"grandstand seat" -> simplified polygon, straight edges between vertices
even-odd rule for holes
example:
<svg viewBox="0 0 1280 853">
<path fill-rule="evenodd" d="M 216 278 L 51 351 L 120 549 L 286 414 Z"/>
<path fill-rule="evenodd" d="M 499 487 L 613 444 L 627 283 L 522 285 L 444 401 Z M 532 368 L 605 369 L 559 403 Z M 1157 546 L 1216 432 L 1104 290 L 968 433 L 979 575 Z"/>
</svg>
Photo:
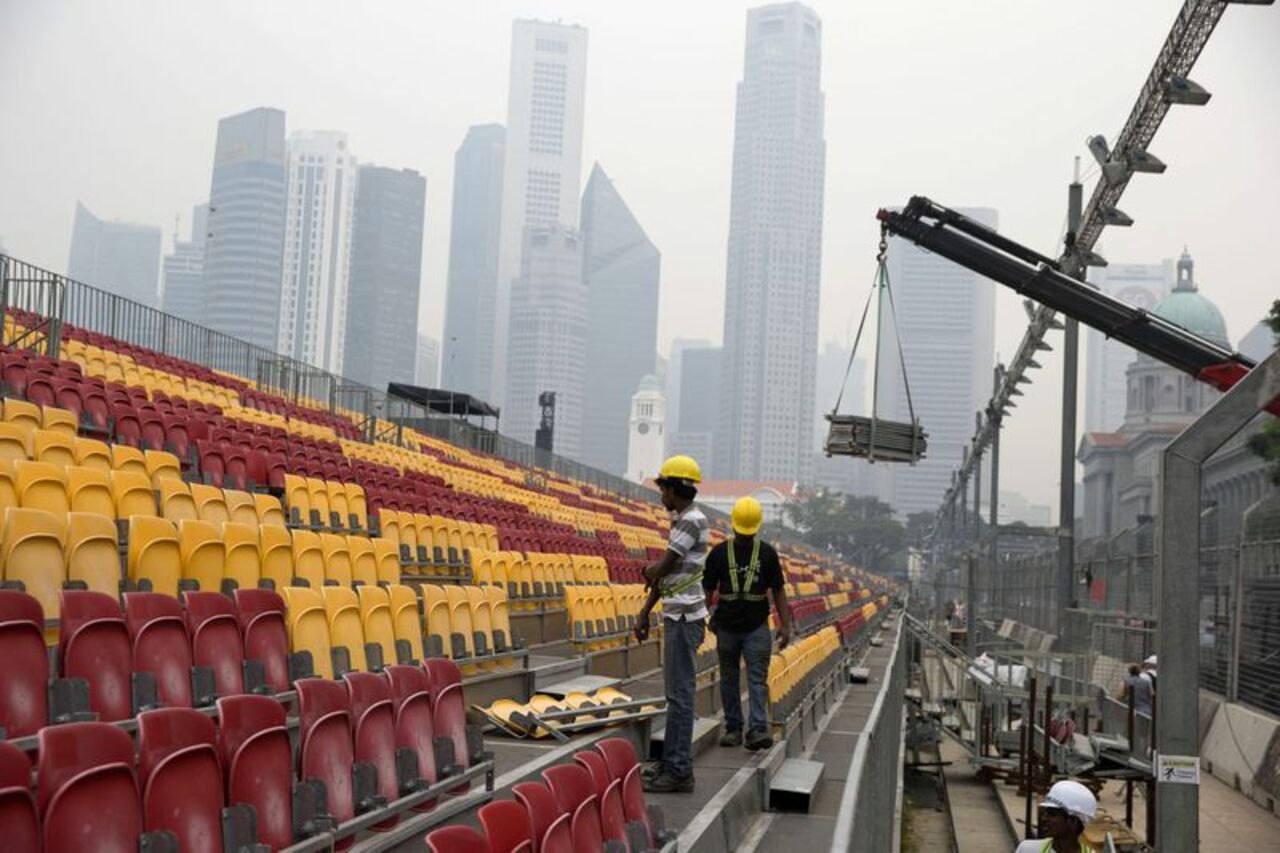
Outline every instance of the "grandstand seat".
<svg viewBox="0 0 1280 853">
<path fill-rule="evenodd" d="M 622 780 L 612 778 L 604 758 L 598 751 L 585 750 L 575 754 L 574 761 L 588 771 L 598 800 L 602 833 L 604 841 L 615 840 L 627 844 L 626 822 L 621 792 L 622 788 Z"/>
<path fill-rule="evenodd" d="M 225 561 L 225 550 L 219 526 L 207 521 L 186 519 L 179 522 L 177 527 L 182 565 L 183 586 L 195 582 L 195 589 L 216 592 L 221 590 Z"/>
<path fill-rule="evenodd" d="M 199 515 L 188 484 L 180 479 L 165 477 L 157 481 L 153 480 L 153 484 L 160 496 L 160 514 L 166 519 L 175 523 L 183 519 L 198 519 Z"/>
<path fill-rule="evenodd" d="M 350 529 L 358 531 L 367 531 L 369 527 L 366 496 L 363 488 L 359 484 L 347 482 L 345 487 L 348 510 L 347 525 Z"/>
<path fill-rule="evenodd" d="M 30 790 L 31 764 L 25 753 L 12 744 L 0 742 L 0 821 L 6 844 L 15 851 L 40 851 L 42 842 L 34 798 Z"/>
<path fill-rule="evenodd" d="M 594 791 L 591 775 L 583 766 L 575 764 L 563 764 L 550 767 L 541 772 L 561 808 L 571 815 L 570 827 L 575 851 L 600 850 L 604 839 L 601 824 L 598 799 Z"/>
<path fill-rule="evenodd" d="M 100 388 L 82 385 L 80 390 L 83 406 L 81 418 L 86 427 L 99 434 L 107 434 L 111 427 L 111 411 L 110 404 L 106 395 Z"/>
<path fill-rule="evenodd" d="M 299 766 L 301 779 L 318 779 L 325 787 L 328 813 L 334 816 L 340 823 L 353 817 L 357 810 L 352 770 L 354 763 L 353 744 L 350 720 L 350 701 L 346 688 L 338 682 L 319 678 L 306 678 L 296 682 L 299 712 Z"/>
<path fill-rule="evenodd" d="M 75 464 L 75 440 L 74 433 L 69 435 L 61 431 L 42 429 L 36 431 L 33 438 L 33 458 L 42 462 L 47 462 L 62 468 Z"/>
<path fill-rule="evenodd" d="M 172 453 L 162 450 L 147 449 L 144 453 L 144 460 L 149 475 L 158 488 L 161 481 L 168 478 L 182 479 L 181 463 L 178 457 Z"/>
<path fill-rule="evenodd" d="M 149 582 L 153 591 L 173 597 L 177 595 L 179 580 L 182 576 L 182 553 L 175 524 L 167 519 L 133 515 L 128 518 L 128 550 L 127 559 L 128 577 L 135 585 L 145 581 Z"/>
<path fill-rule="evenodd" d="M 186 418 L 172 415 L 163 415 L 161 419 L 164 428 L 166 449 L 182 461 L 187 461 L 191 459 L 193 445 Z"/>
<path fill-rule="evenodd" d="M 32 371 L 29 365 L 27 373 L 25 389 L 23 395 L 27 401 L 41 408 L 54 405 L 56 398 L 52 375 Z"/>
<path fill-rule="evenodd" d="M 79 425 L 79 410 L 71 410 L 60 407 L 45 405 L 42 409 L 42 426 L 45 431 L 60 435 L 74 443 Z"/>
<path fill-rule="evenodd" d="M 571 831 L 571 815 L 561 807 L 556 797 L 546 785 L 538 782 L 525 782 L 513 786 L 512 792 L 517 802 L 523 805 L 530 818 L 532 835 L 535 842 L 533 849 L 534 853 L 575 853 Z"/>
<path fill-rule="evenodd" d="M 325 525 L 334 530 L 342 530 L 347 529 L 350 521 L 350 515 L 346 488 L 343 483 L 329 480 L 323 483 L 326 493 L 329 512 Z"/>
<path fill-rule="evenodd" d="M 129 734 L 114 725 L 98 722 L 80 722 L 43 728 L 38 734 L 37 801 L 42 822 L 43 849 L 48 853 L 66 853 L 89 850 L 111 853 L 134 853 L 138 848 L 138 839 L 143 830 L 143 816 L 134 771 L 134 746 Z"/>
<path fill-rule="evenodd" d="M 317 676 L 329 679 L 334 677 L 331 641 L 327 616 L 323 596 L 319 590 L 305 587 L 286 586 L 280 591 L 285 602 L 291 652 L 305 651 L 311 653 L 313 670 Z"/>
<path fill-rule="evenodd" d="M 196 443 L 198 454 L 198 462 L 202 479 L 207 484 L 220 488 L 224 486 L 226 475 L 226 464 L 222 452 L 222 447 L 219 443 L 211 441 L 199 441 Z"/>
<path fill-rule="evenodd" d="M 192 659 L 195 666 L 206 666 L 212 671 L 216 690 L 219 696 L 235 695 L 245 691 L 243 643 L 235 610 L 230 598 L 218 592 L 201 592 L 197 591 L 184 594 L 188 629 L 191 637 Z"/>
<path fill-rule="evenodd" d="M 15 482 L 19 504 L 24 507 L 44 510 L 61 516 L 70 511 L 70 502 L 67 493 L 67 483 L 64 467 L 49 462 L 37 461 L 16 461 L 15 466 Z"/>
<path fill-rule="evenodd" d="M 312 526 L 311 510 L 306 479 L 297 475 L 289 474 L 284 477 L 284 504 L 288 512 L 288 519 L 290 524 L 296 526 Z"/>
<path fill-rule="evenodd" d="M 3 568 L 3 580 L 21 582 L 26 592 L 37 600 L 47 618 L 57 619 L 59 610 L 58 593 L 65 579 L 65 560 L 62 543 L 65 537 L 65 514 L 59 515 L 38 509 L 9 507 L 4 512 L 2 541 L 0 545 L 0 564 Z"/>
<path fill-rule="evenodd" d="M 223 457 L 225 461 L 226 470 L 224 486 L 239 490 L 245 490 L 250 488 L 249 466 L 246 449 L 239 446 L 223 446 Z"/>
<path fill-rule="evenodd" d="M 39 601 L 29 594 L 15 590 L 0 590 L 0 648 L 4 649 L 5 675 L 0 681 L 0 727 L 7 738 L 32 735 L 48 722 L 48 697 L 49 660 L 44 639 L 44 617 Z M 10 786 L 0 778 L 0 814 L 7 814 L 10 807 L 5 789 Z M 4 769 L 4 754 L 0 751 L 0 776 Z M 20 783 L 25 787 L 28 779 L 24 776 Z"/>
<path fill-rule="evenodd" d="M 319 538 L 320 547 L 324 566 L 324 578 L 326 583 L 335 583 L 340 586 L 350 587 L 352 580 L 352 563 L 346 537 L 340 534 L 328 533 L 320 533 Z"/>
<path fill-rule="evenodd" d="M 429 677 L 420 666 L 390 665 L 383 672 L 390 686 L 395 715 L 395 741 L 397 750 L 406 750 L 416 759 L 416 776 L 430 786 L 438 779 L 435 748 L 435 732 L 431 706 Z M 424 811 L 434 807 L 434 800 L 418 806 L 415 810 Z"/>
<path fill-rule="evenodd" d="M 0 458 L 16 460 L 23 460 L 30 459 L 33 453 L 33 432 L 23 426 L 8 422 L 0 422 Z"/>
<path fill-rule="evenodd" d="M 444 588 L 449 609 L 450 639 L 450 656 L 456 660 L 472 657 L 479 653 L 474 644 L 475 635 L 470 600 L 466 591 L 461 586 L 449 585 Z"/>
<path fill-rule="evenodd" d="M 258 528 L 261 563 L 261 575 L 262 579 L 271 581 L 277 590 L 292 584 L 295 573 L 295 567 L 293 539 L 289 530 L 283 527 L 264 525 Z"/>
<path fill-rule="evenodd" d="M 198 517 L 202 520 L 219 525 L 230 520 L 230 513 L 222 489 L 215 487 L 197 483 L 191 483 L 189 487 Z"/>
<path fill-rule="evenodd" d="M 278 498 L 273 495 L 265 494 L 254 494 L 254 503 L 259 525 L 285 527 L 287 520 Z"/>
<path fill-rule="evenodd" d="M 19 506 L 16 479 L 16 461 L 8 458 L 0 458 L 0 513 L 10 507 L 15 507 Z"/>
<path fill-rule="evenodd" d="M 153 517 L 157 515 L 156 498 L 150 479 L 145 473 L 130 469 L 117 469 L 111 472 L 111 483 L 114 507 L 114 517 L 121 519 L 127 519 L 135 515 Z"/>
<path fill-rule="evenodd" d="M 145 450 L 164 451 L 165 445 L 165 432 L 163 420 L 156 409 L 152 408 L 136 407 L 135 411 L 140 430 L 140 447 Z"/>
<path fill-rule="evenodd" d="M 3 420 L 21 427 L 33 436 L 35 431 L 42 428 L 42 414 L 38 405 L 27 401 L 8 397 L 3 401 Z M 15 393 L 22 394 L 21 390 Z"/>
<path fill-rule="evenodd" d="M 228 520 L 255 526 L 259 523 L 255 506 L 254 496 L 250 493 L 242 490 L 224 489 L 223 494 L 229 518 Z"/>
<path fill-rule="evenodd" d="M 120 560 L 117 529 L 110 516 L 89 512 L 70 512 L 66 517 L 65 557 L 67 582 L 73 584 L 83 584 L 85 588 L 114 596 L 118 594 L 123 573 Z"/>
<path fill-rule="evenodd" d="M 344 676 L 348 692 L 355 761 L 372 765 L 376 774 L 376 793 L 390 803 L 413 789 L 409 786 L 403 786 L 399 778 L 396 759 L 395 716 L 389 683 L 385 678 L 371 673 L 355 672 Z M 387 829 L 399 822 L 396 816 L 377 825 L 375 829 Z"/>
<path fill-rule="evenodd" d="M 115 509 L 109 472 L 100 469 L 72 466 L 66 469 L 68 497 L 71 511 L 93 513 L 109 518 L 114 518 Z"/>
<path fill-rule="evenodd" d="M 162 708 L 141 713 L 138 717 L 138 770 L 146 831 L 163 830 L 172 833 L 182 853 L 223 853 L 222 813 L 224 790 L 216 743 L 216 730 L 213 720 L 201 712 L 186 708 Z"/>
<path fill-rule="evenodd" d="M 490 849 L 495 853 L 533 853 L 533 822 L 526 807 L 517 801 L 511 800 L 489 802 L 478 810 L 478 818 L 485 832 Z"/>
<path fill-rule="evenodd" d="M 60 609 L 58 663 L 61 678 L 84 678 L 89 683 L 90 707 L 104 721 L 122 720 L 132 716 L 133 706 L 130 678 L 132 663 L 132 650 L 128 631 L 116 598 L 112 595 L 94 591 L 64 590 L 60 593 Z"/>
<path fill-rule="evenodd" d="M 376 585 L 361 585 L 356 591 L 359 602 L 360 616 L 366 647 L 375 646 L 380 649 L 382 666 L 392 663 L 407 663 L 409 649 L 407 645 L 398 650 L 391 608 L 390 597 L 388 591 Z M 373 667 L 372 651 L 367 651 L 366 656 L 372 671 Z"/>
<path fill-rule="evenodd" d="M 231 805 L 251 805 L 256 815 L 258 840 L 274 850 L 286 848 L 294 842 L 293 811 L 293 754 L 283 705 L 271 697 L 240 695 L 220 698 L 217 703 L 219 721 L 218 746 L 226 783 L 227 800 Z"/>
<path fill-rule="evenodd" d="M 463 825 L 453 825 L 434 830 L 426 835 L 425 842 L 431 853 L 491 853 L 492 848 L 484 835 L 473 828 Z"/>
<path fill-rule="evenodd" d="M 285 614 L 285 601 L 276 591 L 262 589 L 240 588 L 233 592 L 243 637 L 244 656 L 246 660 L 256 660 L 262 663 L 268 688 L 273 692 L 280 693 L 288 690 L 290 685 L 289 654 L 289 639 Z"/>
<path fill-rule="evenodd" d="M 377 559 L 374 546 L 371 540 L 364 536 L 353 534 L 344 537 L 350 559 L 352 584 L 356 583 L 376 586 L 379 581 L 377 570 Z"/>
<path fill-rule="evenodd" d="M 133 672 L 138 673 L 151 673 L 155 680 L 157 697 L 165 707 L 192 707 L 193 698 L 191 651 L 182 607 L 175 598 L 158 593 L 125 593 L 124 598 L 125 617 L 133 648 Z"/>
<path fill-rule="evenodd" d="M 429 658 L 423 661 L 423 667 L 427 673 L 431 689 L 433 724 L 438 735 L 452 740 L 455 762 L 462 770 L 471 767 L 471 758 L 466 729 L 466 707 L 463 697 L 461 672 L 453 661 L 443 658 Z M 467 790 L 465 784 L 452 792 Z"/>
<path fill-rule="evenodd" d="M 423 622 L 416 594 L 412 587 L 392 583 L 388 588 L 391 609 L 397 645 L 399 647 L 403 644 L 407 646 L 408 658 L 404 662 L 416 664 L 424 658 L 423 641 Z"/>
<path fill-rule="evenodd" d="M 432 585 L 423 585 L 421 589 L 423 594 L 423 606 L 425 617 L 425 656 L 430 657 L 440 657 L 450 653 L 452 648 L 452 635 L 449 600 L 443 587 Z"/>
<path fill-rule="evenodd" d="M 108 445 L 98 440 L 90 438 L 77 438 L 74 446 L 75 464 L 84 467 L 98 469 L 109 473 L 112 469 L 110 449 Z"/>
<path fill-rule="evenodd" d="M 327 487 L 325 481 L 314 477 L 306 477 L 305 482 L 310 512 L 310 519 L 309 524 L 316 529 L 330 529 L 332 525 Z"/>
<path fill-rule="evenodd" d="M 137 447 L 116 443 L 110 445 L 112 468 L 117 471 L 126 470 L 137 472 L 149 477 L 144 454 Z"/>
<path fill-rule="evenodd" d="M 261 574 L 261 559 L 259 547 L 259 532 L 257 526 L 232 521 L 221 524 L 221 533 L 225 554 L 222 587 L 223 591 L 236 588 L 257 588 Z"/>
<path fill-rule="evenodd" d="M 400 576 L 401 570 L 398 543 L 386 538 L 380 537 L 372 540 L 371 539 L 377 564 L 377 578 L 380 583 L 397 584 L 402 580 Z"/>
<path fill-rule="evenodd" d="M 335 667 L 347 671 L 369 671 L 370 667 L 366 653 L 360 605 L 356 592 L 349 587 L 324 586 L 322 592 L 329 630 L 330 646 L 335 658 Z M 342 667 L 338 663 L 345 657 L 346 661 Z"/>
</svg>

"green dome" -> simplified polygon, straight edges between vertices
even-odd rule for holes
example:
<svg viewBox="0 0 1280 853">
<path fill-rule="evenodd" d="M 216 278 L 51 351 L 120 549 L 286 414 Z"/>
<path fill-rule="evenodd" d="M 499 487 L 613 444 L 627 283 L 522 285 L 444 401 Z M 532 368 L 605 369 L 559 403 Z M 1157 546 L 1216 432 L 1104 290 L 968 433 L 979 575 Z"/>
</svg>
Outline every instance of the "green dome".
<svg viewBox="0 0 1280 853">
<path fill-rule="evenodd" d="M 643 376 L 637 392 L 661 392 L 663 388 L 654 374 L 647 374 Z"/>
<path fill-rule="evenodd" d="M 1152 309 L 1152 313 L 1168 321 L 1197 334 L 1229 350 L 1233 347 L 1228 337 L 1225 322 L 1219 309 L 1209 300 L 1199 293 L 1193 277 L 1193 261 L 1185 250 L 1178 264 L 1178 279 L 1173 291 Z"/>
</svg>

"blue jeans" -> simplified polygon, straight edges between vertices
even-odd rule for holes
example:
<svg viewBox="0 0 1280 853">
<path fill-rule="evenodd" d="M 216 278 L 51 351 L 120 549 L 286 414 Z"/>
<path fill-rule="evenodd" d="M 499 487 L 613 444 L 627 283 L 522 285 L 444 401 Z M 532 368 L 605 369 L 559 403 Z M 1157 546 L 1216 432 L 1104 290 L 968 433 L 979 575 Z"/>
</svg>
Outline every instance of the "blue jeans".
<svg viewBox="0 0 1280 853">
<path fill-rule="evenodd" d="M 695 655 L 705 636 L 705 620 L 687 621 L 664 618 L 664 682 L 667 704 L 665 738 L 663 748 L 663 763 L 668 772 L 675 777 L 683 778 L 692 774 L 691 740 L 695 713 Z"/>
<path fill-rule="evenodd" d="M 740 732 L 743 728 L 743 722 L 740 695 L 740 659 L 745 658 L 748 678 L 749 731 L 767 732 L 768 728 L 767 705 L 767 680 L 771 654 L 771 635 L 767 621 L 749 633 L 739 633 L 721 630 L 716 633 L 720 672 L 720 682 L 726 732 Z"/>
</svg>

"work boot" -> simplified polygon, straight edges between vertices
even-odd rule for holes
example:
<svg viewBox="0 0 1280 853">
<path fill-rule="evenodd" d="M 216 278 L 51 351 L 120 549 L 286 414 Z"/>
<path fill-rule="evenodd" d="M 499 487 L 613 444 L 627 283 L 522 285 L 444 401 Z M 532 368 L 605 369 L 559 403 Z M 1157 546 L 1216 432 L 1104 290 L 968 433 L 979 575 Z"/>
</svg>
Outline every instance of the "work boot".
<svg viewBox="0 0 1280 853">
<path fill-rule="evenodd" d="M 746 734 L 746 749 L 756 751 L 769 748 L 774 744 L 771 736 L 767 731 L 753 730 Z"/>
<path fill-rule="evenodd" d="M 652 779 L 659 775 L 663 769 L 663 761 L 659 760 L 646 761 L 641 763 L 641 779 Z"/>
<path fill-rule="evenodd" d="M 657 776 L 649 778 L 642 778 L 642 788 L 647 793 L 693 793 L 695 783 L 693 774 L 683 777 L 674 776 L 665 766 Z"/>
<path fill-rule="evenodd" d="M 741 745 L 743 741 L 742 731 L 738 730 L 727 730 L 722 733 L 718 743 L 722 747 L 736 747 Z"/>
</svg>

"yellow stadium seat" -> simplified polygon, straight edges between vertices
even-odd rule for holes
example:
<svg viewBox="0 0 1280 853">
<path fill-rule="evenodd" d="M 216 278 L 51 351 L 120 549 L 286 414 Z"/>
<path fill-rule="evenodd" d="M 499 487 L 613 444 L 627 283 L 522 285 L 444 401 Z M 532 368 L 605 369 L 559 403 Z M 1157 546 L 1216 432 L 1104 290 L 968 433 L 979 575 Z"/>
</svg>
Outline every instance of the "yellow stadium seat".
<svg viewBox="0 0 1280 853">
<path fill-rule="evenodd" d="M 109 473 L 99 469 L 73 466 L 66 469 L 68 494 L 71 511 L 99 514 L 109 519 L 115 518 L 115 509 Z"/>
<path fill-rule="evenodd" d="M 130 580 L 136 583 L 145 580 L 150 581 L 153 591 L 173 596 L 177 596 L 179 579 L 182 575 L 182 555 L 175 524 L 167 519 L 134 515 L 128 519 L 128 572 Z"/>
<path fill-rule="evenodd" d="M 466 594 L 471 613 L 474 651 L 477 656 L 483 656 L 492 654 L 493 650 L 491 610 L 488 597 L 479 586 L 469 586 L 458 587 Z M 481 668 L 489 668 L 486 664 Z"/>
<path fill-rule="evenodd" d="M 402 662 L 398 658 L 396 646 L 396 638 L 389 594 L 386 590 L 375 585 L 362 585 L 357 591 L 360 609 L 360 615 L 365 642 L 371 647 L 381 648 L 381 666 Z"/>
<path fill-rule="evenodd" d="M 33 431 L 21 425 L 9 422 L 0 422 L 0 458 L 16 460 L 26 460 L 31 458 L 33 453 Z"/>
<path fill-rule="evenodd" d="M 84 583 L 89 590 L 101 592 L 114 596 L 119 594 L 122 572 L 119 552 L 117 528 L 111 517 L 89 512 L 71 512 L 66 516 L 67 528 L 65 544 L 66 574 L 68 581 Z"/>
<path fill-rule="evenodd" d="M 458 659 L 474 656 L 474 631 L 470 603 L 467 593 L 460 586 L 450 585 L 445 587 L 446 598 L 448 603 L 451 632 L 451 657 Z"/>
<path fill-rule="evenodd" d="M 221 525 L 221 532 L 225 553 L 223 573 L 224 579 L 233 581 L 238 589 L 248 589 L 257 587 L 261 572 L 261 562 L 259 546 L 259 533 L 256 525 L 247 524 L 230 521 Z"/>
<path fill-rule="evenodd" d="M 84 438 L 76 438 L 74 450 L 76 464 L 83 467 L 95 468 L 109 472 L 113 469 L 109 445 L 96 439 Z"/>
<path fill-rule="evenodd" d="M 197 483 L 193 483 L 189 486 L 198 517 L 202 520 L 218 525 L 230 520 L 230 515 L 224 495 L 223 490 L 217 487 Z"/>
<path fill-rule="evenodd" d="M 399 532 L 400 516 L 399 512 L 382 506 L 379 510 L 379 536 L 395 543 L 399 554 Z"/>
<path fill-rule="evenodd" d="M 489 604 L 494 650 L 499 653 L 507 651 L 514 647 L 515 641 L 511 631 L 508 596 L 504 590 L 496 586 L 491 586 L 484 589 Z"/>
<path fill-rule="evenodd" d="M 150 516 L 157 516 L 156 497 L 150 479 L 144 472 L 128 469 L 117 469 L 112 472 L 110 477 L 116 518 L 125 519 L 135 515 Z"/>
<path fill-rule="evenodd" d="M 225 549 L 218 526 L 207 521 L 187 519 L 178 522 L 178 532 L 183 570 L 183 580 L 195 581 L 199 590 L 220 592 L 225 562 Z"/>
<path fill-rule="evenodd" d="M 340 586 L 350 587 L 352 580 L 352 562 L 345 535 L 329 533 L 321 533 L 319 537 L 326 581 L 335 582 Z"/>
<path fill-rule="evenodd" d="M 377 565 L 377 578 L 380 583 L 399 584 L 401 570 L 398 544 L 391 539 L 380 537 L 371 540 Z"/>
<path fill-rule="evenodd" d="M 255 526 L 259 523 L 255 507 L 254 497 L 250 492 L 230 489 L 224 489 L 223 494 L 230 521 Z"/>
<path fill-rule="evenodd" d="M 350 529 L 360 531 L 367 531 L 369 527 L 366 498 L 363 487 L 355 483 L 345 483 L 345 488 L 348 511 L 346 522 Z"/>
<path fill-rule="evenodd" d="M 334 674 L 332 660 L 329 627 L 324 600 L 319 590 L 303 587 L 284 586 L 279 590 L 286 603 L 286 619 L 291 651 L 295 653 L 306 651 L 311 655 L 313 671 L 317 677 L 332 679 Z"/>
<path fill-rule="evenodd" d="M 114 444 L 110 446 L 112 469 L 117 470 L 129 470 L 138 472 L 149 477 L 144 454 L 140 449 L 120 444 Z"/>
<path fill-rule="evenodd" d="M 163 476 L 159 481 L 152 480 L 160 496 L 160 510 L 163 517 L 175 523 L 184 519 L 198 519 L 199 515 L 188 484 L 181 480 Z"/>
<path fill-rule="evenodd" d="M 359 600 L 354 590 L 347 587 L 323 587 L 323 597 L 329 629 L 331 647 L 335 652 L 344 648 L 349 658 L 351 670 L 367 671 L 368 667 L 364 645 L 364 637 Z"/>
<path fill-rule="evenodd" d="M 40 461 L 51 463 L 60 467 L 75 465 L 74 436 L 60 431 L 42 429 L 35 432 L 33 442 L 34 458 Z"/>
<path fill-rule="evenodd" d="M 401 562 L 406 569 L 412 572 L 417 572 L 421 562 L 420 558 L 418 534 L 414 521 L 413 513 L 401 512 L 399 516 L 398 534 Z"/>
<path fill-rule="evenodd" d="M 147 472 L 158 489 L 161 479 L 171 478 L 182 479 L 181 464 L 175 455 L 166 451 L 154 450 L 146 450 L 144 456 Z"/>
<path fill-rule="evenodd" d="M 294 577 L 305 580 L 311 588 L 318 590 L 323 587 L 326 575 L 323 552 L 318 534 L 305 530 L 294 530 L 292 537 L 292 545 Z"/>
<path fill-rule="evenodd" d="M 39 406 L 29 402 L 12 398 L 5 398 L 3 405 L 3 421 L 18 425 L 32 433 L 42 428 L 42 414 Z"/>
<path fill-rule="evenodd" d="M 478 559 L 473 566 L 473 582 L 478 585 L 483 586 L 488 586 L 493 584 L 493 559 L 487 555 Z"/>
<path fill-rule="evenodd" d="M 306 478 L 307 495 L 310 507 L 310 523 L 314 528 L 332 529 L 328 493 L 325 481 L 317 478 Z"/>
<path fill-rule="evenodd" d="M 276 526 L 282 528 L 286 526 L 286 517 L 280 503 L 279 499 L 272 495 L 264 494 L 254 494 L 253 498 L 258 524 L 265 526 Z"/>
<path fill-rule="evenodd" d="M 426 655 L 430 657 L 450 656 L 451 638 L 450 605 L 444 588 L 433 584 L 426 584 L 421 587 L 423 595 L 423 607 L 425 615 Z"/>
<path fill-rule="evenodd" d="M 351 564 L 352 582 L 375 586 L 379 584 L 377 558 L 372 541 L 366 537 L 352 534 L 345 537 Z"/>
<path fill-rule="evenodd" d="M 68 410 L 47 405 L 42 407 L 42 425 L 44 429 L 54 431 L 74 439 L 78 432 L 79 422 L 75 414 Z"/>
<path fill-rule="evenodd" d="M 421 661 L 423 657 L 423 622 L 416 593 L 413 588 L 398 584 L 393 584 L 387 587 L 397 643 L 407 645 L 409 661 Z"/>
<path fill-rule="evenodd" d="M 59 612 L 59 592 L 66 577 L 65 559 L 63 549 L 65 534 L 65 513 L 57 514 L 36 508 L 11 507 L 5 510 L 0 558 L 4 580 L 22 582 L 27 593 L 39 601 L 47 619 L 57 619 Z"/>
<path fill-rule="evenodd" d="M 306 479 L 298 475 L 286 474 L 284 478 L 285 482 L 285 491 L 284 500 L 288 515 L 289 523 L 296 526 L 308 526 L 312 524 L 309 498 Z"/>
<path fill-rule="evenodd" d="M 281 526 L 264 525 L 258 528 L 261 572 L 261 577 L 272 581 L 276 590 L 292 585 L 294 574 L 294 562 L 292 537 L 289 530 Z"/>
<path fill-rule="evenodd" d="M 349 516 L 347 500 L 347 494 L 343 483 L 333 481 L 324 481 L 329 509 L 327 525 L 334 530 L 343 530 L 348 528 Z"/>
<path fill-rule="evenodd" d="M 15 465 L 15 480 L 18 502 L 22 507 L 44 510 L 63 517 L 70 509 L 65 471 L 63 467 L 49 462 L 33 461 L 17 461 Z"/>
</svg>

